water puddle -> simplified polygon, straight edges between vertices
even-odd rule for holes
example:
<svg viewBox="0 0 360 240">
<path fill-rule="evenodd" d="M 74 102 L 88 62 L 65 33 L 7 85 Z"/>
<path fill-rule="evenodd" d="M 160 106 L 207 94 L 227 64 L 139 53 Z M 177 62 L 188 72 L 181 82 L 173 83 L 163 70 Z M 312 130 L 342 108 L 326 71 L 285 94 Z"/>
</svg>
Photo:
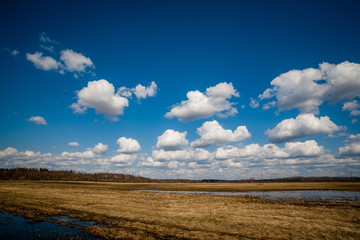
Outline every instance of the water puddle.
<svg viewBox="0 0 360 240">
<path fill-rule="evenodd" d="M 358 204 L 360 203 L 360 192 L 354 191 L 343 191 L 321 190 L 307 190 L 285 191 L 261 191 L 239 192 L 216 192 L 194 191 L 173 191 L 151 190 L 135 190 L 141 192 L 164 193 L 189 194 L 197 194 L 218 195 L 222 195 L 235 196 L 239 195 L 256 196 L 261 199 L 270 200 L 290 200 L 313 201 L 331 201 L 339 203 Z"/>
<path fill-rule="evenodd" d="M 100 239 L 89 235 L 85 232 L 78 228 L 74 228 L 66 226 L 61 225 L 50 221 L 44 222 L 35 222 L 35 221 L 26 219 L 20 216 L 17 216 L 4 212 L 0 214 L 0 239 L 5 239 L 9 240 L 22 239 L 36 240 L 43 239 L 70 239 L 95 240 Z M 55 216 L 54 220 L 61 222 L 61 219 L 57 220 Z M 71 221 L 76 221 L 70 217 Z"/>
</svg>

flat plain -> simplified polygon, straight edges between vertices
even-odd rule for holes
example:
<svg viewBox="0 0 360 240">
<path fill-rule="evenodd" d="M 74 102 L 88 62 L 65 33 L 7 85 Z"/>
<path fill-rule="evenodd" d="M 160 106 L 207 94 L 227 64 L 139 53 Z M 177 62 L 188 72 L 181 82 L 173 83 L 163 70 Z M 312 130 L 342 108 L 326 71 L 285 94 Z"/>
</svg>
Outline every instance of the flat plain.
<svg viewBox="0 0 360 240">
<path fill-rule="evenodd" d="M 89 221 L 96 221 L 100 226 L 90 226 L 85 230 L 91 234 L 106 239 L 360 239 L 360 206 L 327 202 L 279 201 L 271 200 L 262 200 L 255 197 L 237 196 L 160 193 L 137 192 L 132 190 L 173 190 L 227 192 L 284 190 L 343 190 L 360 191 L 360 183 L 183 183 L 105 183 L 83 182 L 29 181 L 0 181 L 0 212 L 6 211 L 12 213 L 19 214 L 25 217 L 44 221 L 53 216 L 67 216 Z"/>
</svg>

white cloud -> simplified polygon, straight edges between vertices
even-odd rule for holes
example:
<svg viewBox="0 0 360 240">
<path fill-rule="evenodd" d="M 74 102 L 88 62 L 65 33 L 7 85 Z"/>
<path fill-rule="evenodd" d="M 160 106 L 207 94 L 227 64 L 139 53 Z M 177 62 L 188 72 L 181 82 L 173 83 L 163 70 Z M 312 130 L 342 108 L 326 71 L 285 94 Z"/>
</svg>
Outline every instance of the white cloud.
<svg viewBox="0 0 360 240">
<path fill-rule="evenodd" d="M 61 155 L 61 157 L 67 160 L 86 159 L 92 159 L 96 158 L 105 153 L 108 149 L 108 145 L 105 145 L 99 142 L 100 143 L 96 144 L 93 148 L 87 148 L 86 151 L 82 152 L 63 152 Z"/>
<path fill-rule="evenodd" d="M 360 97 L 360 64 L 352 63 L 346 61 L 339 64 L 334 64 L 324 63 L 320 64 L 320 68 L 324 75 L 324 77 L 328 82 L 329 87 L 330 85 L 329 96 L 329 100 L 333 103 L 338 102 L 345 99 L 351 99 L 355 97 Z"/>
<path fill-rule="evenodd" d="M 250 106 L 251 108 L 255 108 L 259 107 L 259 101 L 252 98 L 251 98 L 250 102 Z"/>
<path fill-rule="evenodd" d="M 17 50 L 13 50 L 9 53 L 13 56 L 17 56 L 20 52 Z"/>
<path fill-rule="evenodd" d="M 323 146 L 319 146 L 316 141 L 312 140 L 308 140 L 304 142 L 290 142 L 285 144 L 285 148 L 284 151 L 288 153 L 291 157 L 313 157 L 318 156 L 325 153 L 324 148 Z"/>
<path fill-rule="evenodd" d="M 276 102 L 274 101 L 270 101 L 272 102 L 269 102 L 263 105 L 263 110 L 266 110 L 272 108 L 276 106 Z"/>
<path fill-rule="evenodd" d="M 218 159 L 246 159 L 252 161 L 257 161 L 265 159 L 279 159 L 304 158 L 316 157 L 321 155 L 325 153 L 324 147 L 318 145 L 316 141 L 312 140 L 309 140 L 304 142 L 293 142 L 285 144 L 284 148 L 281 148 L 274 144 L 265 144 L 263 147 L 257 144 L 253 144 L 247 145 L 243 148 L 239 148 L 232 146 L 226 146 L 218 148 L 215 153 L 215 157 Z"/>
<path fill-rule="evenodd" d="M 277 103 L 279 110 L 283 110 L 295 108 L 299 108 L 303 112 L 318 112 L 318 106 L 322 104 L 325 95 L 329 88 L 327 85 L 321 84 L 316 83 L 317 80 L 321 80 L 322 76 L 321 71 L 317 69 L 310 68 L 303 70 L 293 70 L 282 74 L 273 80 L 270 84 L 274 87 L 272 89 L 268 89 L 259 97 L 262 99 L 266 98 L 271 97 L 270 92 L 274 93 L 277 99 Z"/>
<path fill-rule="evenodd" d="M 115 90 L 113 85 L 106 80 L 102 79 L 101 80 L 88 82 L 88 86 L 80 90 L 77 94 L 78 99 L 77 102 L 72 104 L 71 107 L 75 113 L 84 113 L 87 108 L 94 108 L 97 114 L 105 114 L 105 117 L 111 120 L 116 121 L 118 120 L 118 115 L 123 115 L 124 108 L 129 106 L 128 99 L 115 94 Z"/>
<path fill-rule="evenodd" d="M 313 136 L 325 134 L 329 134 L 342 129 L 330 120 L 328 116 L 318 118 L 311 114 L 300 114 L 294 119 L 292 118 L 281 121 L 275 128 L 266 130 L 266 134 L 270 137 L 268 137 L 268 141 L 274 143 L 280 143 L 311 136 Z"/>
<path fill-rule="evenodd" d="M 28 121 L 30 122 L 34 122 L 35 124 L 42 125 L 47 125 L 47 123 L 45 119 L 43 117 L 39 116 L 33 116 L 29 118 Z"/>
<path fill-rule="evenodd" d="M 353 135 L 355 134 L 353 134 L 349 135 L 347 139 L 344 141 L 349 143 L 352 142 L 360 142 L 360 133 L 358 134 Z"/>
<path fill-rule="evenodd" d="M 2 159 L 6 158 L 10 156 L 12 156 L 18 153 L 17 149 L 10 147 L 6 148 L 5 150 L 1 151 L 0 152 L 0 159 Z"/>
<path fill-rule="evenodd" d="M 140 151 L 141 149 L 141 147 L 137 140 L 130 138 L 120 137 L 116 142 L 118 145 L 119 143 L 119 149 L 116 151 L 123 153 L 135 153 Z"/>
<path fill-rule="evenodd" d="M 225 83 L 220 83 L 215 86 L 207 88 L 205 94 L 197 90 L 195 91 L 189 91 L 187 94 L 187 100 L 183 101 L 179 104 L 173 106 L 170 112 L 166 113 L 165 117 L 170 118 L 176 118 L 181 121 L 192 121 L 197 119 L 206 118 L 210 117 L 216 114 L 221 117 L 233 116 L 237 113 L 237 109 L 233 107 L 234 103 L 229 102 L 228 98 L 229 99 L 234 96 L 235 97 L 240 97 L 236 90 L 231 83 L 227 83 L 223 82 Z"/>
<path fill-rule="evenodd" d="M 268 99 L 274 96 L 276 97 L 279 110 L 287 110 L 297 108 L 303 113 L 319 113 L 319 106 L 326 100 L 335 103 L 346 99 L 350 100 L 360 96 L 360 64 L 352 63 L 346 61 L 339 64 L 333 64 L 325 63 L 319 64 L 319 69 L 310 68 L 303 70 L 292 70 L 277 77 L 271 82 L 272 88 L 266 89 L 263 94 L 258 95 L 260 100 Z"/>
<path fill-rule="evenodd" d="M 61 155 L 61 157 L 68 159 L 73 159 L 84 158 L 86 159 L 91 158 L 95 158 L 97 154 L 90 150 L 88 150 L 84 152 L 63 152 Z"/>
<path fill-rule="evenodd" d="M 58 43 L 58 42 L 54 40 L 49 38 L 45 32 L 41 32 L 39 35 L 39 39 L 41 42 L 48 43 Z"/>
<path fill-rule="evenodd" d="M 343 147 L 340 147 L 339 150 L 339 155 L 342 156 L 360 156 L 360 142 L 353 142 Z"/>
<path fill-rule="evenodd" d="M 118 91 L 118 94 L 121 96 L 129 98 L 133 95 L 131 94 L 133 94 L 132 89 L 129 89 L 125 87 L 120 87 Z"/>
<path fill-rule="evenodd" d="M 69 142 L 68 145 L 71 146 L 79 146 L 79 143 L 77 142 Z"/>
<path fill-rule="evenodd" d="M 94 64 L 92 62 L 90 58 L 86 57 L 85 56 L 70 49 L 68 49 L 61 51 L 60 61 L 61 59 L 64 63 L 66 71 L 73 72 L 85 72 L 86 68 L 94 68 Z"/>
<path fill-rule="evenodd" d="M 192 147 L 204 147 L 212 145 L 224 144 L 230 142 L 239 142 L 251 137 L 251 135 L 247 130 L 246 126 L 238 126 L 234 132 L 231 130 L 226 130 L 215 120 L 213 121 L 208 121 L 204 123 L 201 127 L 197 129 L 197 133 L 200 135 L 200 139 L 195 140 L 191 144 Z"/>
<path fill-rule="evenodd" d="M 50 52 L 51 53 L 55 52 L 54 51 L 54 46 L 50 46 L 40 45 L 40 47 Z"/>
<path fill-rule="evenodd" d="M 350 116 L 359 116 L 360 114 L 360 104 L 357 100 L 353 100 L 353 101 L 346 102 L 343 104 L 342 111 L 350 111 Z"/>
<path fill-rule="evenodd" d="M 158 150 L 154 150 L 152 153 L 152 157 L 154 160 L 163 161 L 208 161 L 212 159 L 213 159 L 213 157 L 211 153 L 203 149 L 199 149 L 187 148 L 182 150 L 166 151 L 162 149 Z"/>
<path fill-rule="evenodd" d="M 120 154 L 110 158 L 110 162 L 114 163 L 117 167 L 123 167 L 132 165 L 133 162 L 137 159 L 137 155 L 135 154 Z"/>
<path fill-rule="evenodd" d="M 36 68 L 41 69 L 45 71 L 53 70 L 57 70 L 62 66 L 60 62 L 57 61 L 53 58 L 49 56 L 41 56 L 44 54 L 41 52 L 34 52 L 36 53 L 32 54 L 27 53 L 26 56 L 27 60 L 31 61 L 34 65 Z"/>
<path fill-rule="evenodd" d="M 142 167 L 146 167 L 163 168 L 167 168 L 171 169 L 178 168 L 179 166 L 179 162 L 177 161 L 161 161 L 155 160 L 151 157 L 146 158 L 148 159 L 142 161 L 137 164 L 137 166 Z"/>
<path fill-rule="evenodd" d="M 144 98 L 144 99 L 148 97 L 152 97 L 156 95 L 157 91 L 157 86 L 155 82 L 153 81 L 152 81 L 150 86 L 146 87 L 139 84 L 133 89 L 132 90 L 137 98 L 138 99 Z"/>
<path fill-rule="evenodd" d="M 182 132 L 175 131 L 171 129 L 169 129 L 165 131 L 161 136 L 157 137 L 158 141 L 157 142 L 156 147 L 159 148 L 166 150 L 177 150 L 181 148 L 182 146 L 187 145 L 188 145 L 189 142 L 188 141 L 186 138 L 187 133 L 186 131 L 181 133 Z"/>
<path fill-rule="evenodd" d="M 108 149 L 108 145 L 105 145 L 100 142 L 96 145 L 95 146 L 95 147 L 91 149 L 91 148 L 87 150 L 90 150 L 97 154 L 104 154 Z"/>
</svg>

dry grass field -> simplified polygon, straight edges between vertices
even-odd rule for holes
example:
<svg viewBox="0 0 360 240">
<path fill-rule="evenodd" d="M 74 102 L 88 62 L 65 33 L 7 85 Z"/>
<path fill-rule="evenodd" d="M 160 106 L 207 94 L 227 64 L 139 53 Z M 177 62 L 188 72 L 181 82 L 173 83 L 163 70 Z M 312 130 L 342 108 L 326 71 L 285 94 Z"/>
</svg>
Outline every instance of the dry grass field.
<svg viewBox="0 0 360 240">
<path fill-rule="evenodd" d="M 65 215 L 86 220 L 95 221 L 100 224 L 106 224 L 108 227 L 89 227 L 86 231 L 102 238 L 117 239 L 360 239 L 360 206 L 343 205 L 328 203 L 285 202 L 260 200 L 254 197 L 238 196 L 222 196 L 187 194 L 152 193 L 127 191 L 145 189 L 172 190 L 221 191 L 283 190 L 316 189 L 360 190 L 360 183 L 189 183 L 185 184 L 177 183 L 100 183 L 76 182 L 9 181 L 0 181 L 0 211 L 7 211 L 20 214 L 26 217 L 45 220 L 50 216 Z"/>
</svg>

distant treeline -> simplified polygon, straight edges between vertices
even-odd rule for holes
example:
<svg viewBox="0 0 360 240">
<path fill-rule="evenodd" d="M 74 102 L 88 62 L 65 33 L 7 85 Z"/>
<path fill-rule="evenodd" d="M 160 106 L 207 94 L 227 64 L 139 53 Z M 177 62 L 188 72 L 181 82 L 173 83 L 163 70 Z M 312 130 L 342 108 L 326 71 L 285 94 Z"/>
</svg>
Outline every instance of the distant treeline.
<svg viewBox="0 0 360 240">
<path fill-rule="evenodd" d="M 136 176 L 127 174 L 101 173 L 85 173 L 77 172 L 70 170 L 49 170 L 45 168 L 36 169 L 34 168 L 23 168 L 1 169 L 0 167 L 0 180 L 52 180 L 75 181 L 99 181 L 130 182 L 147 182 L 152 181 L 148 178 L 145 178 L 140 176 Z"/>
<path fill-rule="evenodd" d="M 243 180 L 227 180 L 209 179 L 205 179 L 201 181 L 204 182 L 241 182 L 243 183 L 248 182 L 246 183 L 253 182 L 259 182 L 257 183 L 266 182 L 270 183 L 273 182 L 360 182 L 360 177 L 326 177 L 328 176 L 320 177 L 306 177 L 296 176 L 294 177 L 277 178 L 271 179 L 256 179 L 252 178 Z"/>
<path fill-rule="evenodd" d="M 76 172 L 72 170 L 49 170 L 45 168 L 35 169 L 37 168 L 18 168 L 6 169 L 0 168 L 0 180 L 45 180 L 68 181 L 88 181 L 111 182 L 179 182 L 183 183 L 206 182 L 224 182 L 245 183 L 258 182 L 307 182 L 360 182 L 360 177 L 303 177 L 299 176 L 295 177 L 278 178 L 272 179 L 257 179 L 253 178 L 241 180 L 230 180 L 208 179 L 199 180 L 181 179 L 152 179 L 134 175 L 127 174 L 105 173 L 88 173 Z"/>
</svg>

